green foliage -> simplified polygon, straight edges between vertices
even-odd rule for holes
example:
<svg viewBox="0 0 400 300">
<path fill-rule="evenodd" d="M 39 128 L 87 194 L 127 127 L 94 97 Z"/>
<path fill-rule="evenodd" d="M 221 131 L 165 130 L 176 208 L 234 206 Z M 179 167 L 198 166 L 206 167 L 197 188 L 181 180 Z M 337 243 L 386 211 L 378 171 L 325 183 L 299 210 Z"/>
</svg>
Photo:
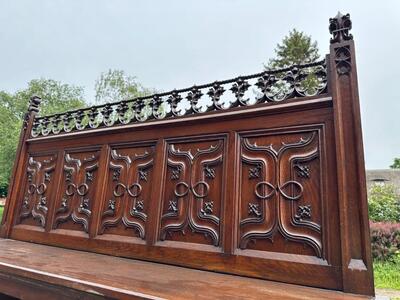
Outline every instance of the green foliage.
<svg viewBox="0 0 400 300">
<path fill-rule="evenodd" d="M 397 257 L 395 261 L 391 262 L 374 262 L 374 279 L 376 288 L 386 288 L 400 290 L 400 257 Z"/>
<path fill-rule="evenodd" d="M 106 72 L 102 73 L 96 81 L 95 86 L 95 90 L 96 94 L 95 96 L 96 102 L 102 103 L 106 103 L 119 101 L 148 95 L 153 93 L 154 91 L 143 87 L 140 83 L 137 82 L 135 77 L 133 76 L 126 75 L 124 71 L 120 70 L 111 70 L 111 69 Z"/>
<path fill-rule="evenodd" d="M 49 79 L 37 79 L 29 82 L 28 87 L 13 94 L 8 93 L 4 91 L 0 91 L 0 125 L 0 135 L 2 138 L 0 141 L 0 196 L 6 196 L 8 184 L 15 155 L 23 118 L 27 110 L 29 100 L 32 95 L 36 95 L 42 98 L 40 109 L 40 114 L 45 115 L 81 108 L 85 106 L 84 91 L 82 87 L 73 86 Z M 103 102 L 119 101 L 125 99 L 148 95 L 155 91 L 147 89 L 142 86 L 136 81 L 134 77 L 126 75 L 122 70 L 109 70 L 108 72 L 102 73 L 95 86 L 96 92 L 96 101 Z"/>
<path fill-rule="evenodd" d="M 26 113 L 29 100 L 32 95 L 36 95 L 42 98 L 42 102 L 40 106 L 41 114 L 50 114 L 83 107 L 85 106 L 85 102 L 83 98 L 83 88 L 61 83 L 50 79 L 37 79 L 29 82 L 28 87 L 13 94 L 2 91 L 0 91 L 0 114 L 3 118 L 0 118 L 0 135 L 2 138 L 0 141 L 0 196 L 4 196 L 7 189 L 12 167 L 15 157 L 16 150 L 21 128 L 24 114 Z"/>
<path fill-rule="evenodd" d="M 388 184 L 381 185 L 375 184 L 370 188 L 368 201 L 369 207 L 369 215 L 370 219 L 377 222 L 384 221 L 400 222 L 400 197 L 396 193 L 395 186 Z"/>
<path fill-rule="evenodd" d="M 276 57 L 269 60 L 268 64 L 264 66 L 266 70 L 272 70 L 284 68 L 296 65 L 300 65 L 315 62 L 320 58 L 318 46 L 316 41 L 312 41 L 311 36 L 308 36 L 303 32 L 293 29 L 288 35 L 284 37 L 281 44 L 278 43 L 275 49 Z M 306 78 L 301 79 L 300 87 L 305 91 L 307 95 L 313 95 L 315 94 L 320 83 L 316 75 L 315 74 L 316 68 L 311 67 L 302 70 L 307 73 Z M 272 87 L 273 92 L 286 93 L 290 87 L 284 81 L 280 80 Z M 287 73 L 284 72 L 275 74 L 276 77 L 283 79 L 286 74 Z"/>
<path fill-rule="evenodd" d="M 270 59 L 266 67 L 269 69 L 284 68 L 292 65 L 305 64 L 317 61 L 320 57 L 317 43 L 316 41 L 312 41 L 311 36 L 307 35 L 303 32 L 294 29 L 289 32 L 289 35 L 285 36 L 281 44 L 277 44 L 275 51 L 276 55 L 276 58 Z"/>
<path fill-rule="evenodd" d="M 390 168 L 395 169 L 400 169 L 400 158 L 394 158 L 394 162 L 393 163 L 390 167 Z"/>
</svg>

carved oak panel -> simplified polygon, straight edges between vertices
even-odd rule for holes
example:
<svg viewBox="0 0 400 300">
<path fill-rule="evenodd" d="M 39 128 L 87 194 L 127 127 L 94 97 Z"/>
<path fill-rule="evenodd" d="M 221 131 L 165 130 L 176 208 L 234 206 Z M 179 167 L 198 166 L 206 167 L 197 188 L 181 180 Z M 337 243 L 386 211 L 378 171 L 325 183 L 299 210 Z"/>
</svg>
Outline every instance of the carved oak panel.
<svg viewBox="0 0 400 300">
<path fill-rule="evenodd" d="M 99 155 L 99 151 L 87 151 L 75 152 L 66 152 L 64 158 L 63 174 L 62 179 L 62 196 L 59 200 L 56 206 L 55 217 L 53 227 L 54 229 L 59 228 L 83 231 L 88 233 L 92 214 L 92 210 L 96 187 L 98 179 Z"/>
<path fill-rule="evenodd" d="M 154 154 L 155 150 L 154 146 L 136 146 L 132 147 L 112 147 L 110 154 L 106 197 L 103 206 L 100 230 L 99 235 L 104 233 L 121 235 L 136 236 L 145 239 L 145 227 L 148 216 L 148 209 L 152 185 Z"/>
<path fill-rule="evenodd" d="M 164 190 L 160 234 L 160 239 L 219 246 L 221 242 L 221 228 L 223 189 L 225 179 L 224 172 L 224 156 L 225 140 L 223 138 L 210 140 L 197 140 L 181 142 L 167 142 L 167 166 L 163 184 Z"/>
<path fill-rule="evenodd" d="M 263 134 L 249 136 L 243 135 L 241 139 L 240 225 L 239 248 L 266 251 L 301 254 L 324 258 L 324 250 L 322 244 L 322 203 L 321 154 L 320 129 L 316 130 L 284 132 L 276 134 Z"/>
<path fill-rule="evenodd" d="M 45 227 L 50 203 L 54 201 L 54 173 L 56 166 L 57 154 L 50 154 L 48 155 L 43 155 L 37 156 L 31 155 L 28 159 L 28 163 L 26 171 L 26 179 L 22 202 L 21 204 L 19 218 L 19 223 Z"/>
</svg>

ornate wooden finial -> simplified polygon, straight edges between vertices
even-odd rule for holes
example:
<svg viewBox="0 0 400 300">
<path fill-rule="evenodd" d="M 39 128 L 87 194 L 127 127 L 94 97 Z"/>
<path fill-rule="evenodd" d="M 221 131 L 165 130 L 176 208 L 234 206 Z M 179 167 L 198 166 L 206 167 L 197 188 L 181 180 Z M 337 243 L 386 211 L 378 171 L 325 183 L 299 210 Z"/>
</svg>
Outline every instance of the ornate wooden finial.
<svg viewBox="0 0 400 300">
<path fill-rule="evenodd" d="M 23 121 L 23 129 L 26 130 L 28 126 L 29 121 L 32 115 L 32 113 L 36 113 L 35 114 L 39 112 L 39 106 L 41 102 L 41 98 L 35 95 L 33 95 L 30 99 L 28 109 L 29 110 L 25 113 Z"/>
<path fill-rule="evenodd" d="M 329 40 L 331 44 L 335 43 L 339 43 L 348 40 L 352 40 L 353 36 L 349 32 L 352 28 L 352 23 L 350 19 L 350 14 L 348 14 L 344 15 L 339 12 L 338 13 L 334 18 L 330 18 L 329 21 L 330 25 L 329 26 L 329 30 L 333 37 Z"/>
<path fill-rule="evenodd" d="M 35 95 L 33 95 L 30 99 L 28 110 L 28 112 L 39 112 L 39 106 L 41 102 L 41 98 Z"/>
</svg>

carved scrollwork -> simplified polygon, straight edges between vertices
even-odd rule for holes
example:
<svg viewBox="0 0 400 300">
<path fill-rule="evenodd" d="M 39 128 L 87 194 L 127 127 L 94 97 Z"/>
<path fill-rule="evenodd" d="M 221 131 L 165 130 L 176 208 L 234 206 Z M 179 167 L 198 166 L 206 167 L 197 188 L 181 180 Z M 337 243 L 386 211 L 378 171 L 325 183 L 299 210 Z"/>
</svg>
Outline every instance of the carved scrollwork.
<svg viewBox="0 0 400 300">
<path fill-rule="evenodd" d="M 234 82 L 230 90 L 234 93 L 235 96 L 237 101 L 237 105 L 246 106 L 247 106 L 250 100 L 249 98 L 245 99 L 243 99 L 245 92 L 249 89 L 250 85 L 250 84 L 241 77 L 239 77 L 235 83 Z"/>
<path fill-rule="evenodd" d="M 51 184 L 51 175 L 55 168 L 55 163 L 56 155 L 51 155 L 49 159 L 31 156 L 28 160 L 27 175 L 27 181 L 23 200 L 20 213 L 20 222 L 30 217 L 39 222 L 40 226 L 45 227 L 48 210 L 48 197 L 49 199 L 48 185 Z"/>
<path fill-rule="evenodd" d="M 277 188 L 273 185 L 271 183 L 264 181 L 260 181 L 262 182 L 258 182 L 255 188 L 255 194 L 258 198 L 263 200 L 268 199 L 273 196 L 276 191 Z M 263 192 L 263 194 L 260 193 L 260 189 L 265 190 L 265 187 L 269 188 L 271 190 L 268 192 Z"/>
<path fill-rule="evenodd" d="M 92 107 L 88 112 L 89 121 L 88 124 L 90 128 L 98 128 L 102 121 L 102 116 L 98 108 L 94 107 Z"/>
<path fill-rule="evenodd" d="M 209 95 L 212 101 L 212 105 L 208 107 L 208 110 L 215 110 L 215 109 L 219 110 L 223 109 L 223 105 L 219 103 L 220 98 L 223 94 L 225 91 L 225 89 L 217 82 L 216 81 L 207 93 L 207 95 Z"/>
<path fill-rule="evenodd" d="M 158 95 L 154 95 L 151 102 L 152 106 L 152 114 L 155 119 L 161 119 L 163 118 L 164 114 L 163 110 L 161 109 L 163 101 Z"/>
<path fill-rule="evenodd" d="M 128 124 L 130 121 L 132 116 L 129 113 L 129 106 L 126 101 L 122 101 L 117 105 L 116 110 L 118 117 L 118 121 L 122 124 Z"/>
<path fill-rule="evenodd" d="M 168 201 L 166 208 L 162 216 L 160 239 L 164 240 L 175 232 L 181 232 L 184 236 L 187 229 L 191 229 L 195 233 L 199 233 L 211 238 L 213 245 L 218 246 L 220 242 L 219 230 L 220 218 L 215 214 L 216 200 L 220 203 L 220 199 L 210 198 L 216 187 L 213 182 L 218 179 L 219 181 L 221 175 L 216 168 L 222 163 L 222 158 L 223 142 L 220 141 L 209 144 L 205 149 L 198 148 L 193 154 L 191 149 L 185 150 L 180 150 L 175 144 L 171 144 L 168 149 L 168 165 L 170 174 L 168 186 L 178 179 L 175 170 L 179 170 L 179 182 L 173 184 L 173 190 L 172 191 L 173 199 Z"/>
<path fill-rule="evenodd" d="M 110 196 L 102 215 L 100 235 L 106 232 L 107 228 L 116 227 L 121 224 L 126 228 L 133 228 L 141 239 L 145 239 L 145 222 L 147 221 L 146 206 L 146 202 L 149 196 L 143 192 L 144 186 L 151 183 L 150 178 L 150 171 L 153 165 L 153 159 L 154 151 L 153 147 L 147 148 L 134 147 L 123 149 L 113 149 L 111 152 L 111 157 L 109 165 L 110 182 L 109 191 Z"/>
<path fill-rule="evenodd" d="M 125 100 L 114 103 L 110 103 L 42 117 L 35 117 L 31 133 L 33 138 L 43 135 L 65 133 L 101 127 L 109 127 L 118 124 L 126 124 L 186 116 L 199 114 L 207 112 L 224 110 L 241 106 L 245 107 L 259 103 L 282 101 L 288 99 L 322 94 L 326 92 L 327 78 L 326 63 L 325 60 L 304 65 L 292 66 L 284 69 L 276 70 L 267 70 L 261 73 L 215 82 L 183 89 Z M 223 101 L 222 97 L 231 99 Z"/>
<path fill-rule="evenodd" d="M 338 13 L 334 18 L 330 18 L 329 21 L 329 30 L 333 37 L 329 40 L 331 44 L 335 43 L 339 43 L 343 41 L 352 40 L 353 36 L 349 32 L 352 28 L 352 22 L 350 18 L 350 14 L 348 14 L 344 15 L 339 12 Z"/>
<path fill-rule="evenodd" d="M 167 101 L 170 107 L 170 114 L 169 112 L 168 116 L 174 116 L 176 117 L 181 115 L 182 111 L 178 109 L 177 110 L 178 105 L 182 100 L 182 98 L 180 94 L 175 90 L 174 90 L 168 98 Z"/>
<path fill-rule="evenodd" d="M 321 227 L 311 220 L 311 204 L 303 205 L 304 197 L 304 187 L 301 181 L 310 177 L 309 168 L 305 168 L 304 162 L 316 159 L 319 153 L 317 136 L 315 131 L 300 137 L 298 141 L 283 141 L 277 146 L 272 143 L 265 146 L 250 142 L 250 138 L 242 138 L 242 164 L 249 165 L 248 170 L 254 169 L 254 164 L 257 168 L 260 179 L 254 186 L 253 195 L 256 200 L 248 201 L 247 217 L 243 217 L 240 222 L 241 233 L 239 247 L 243 249 L 247 248 L 249 242 L 259 239 L 268 239 L 273 243 L 274 236 L 278 233 L 286 240 L 309 245 L 314 251 L 316 256 L 322 257 L 322 250 Z M 270 171 L 260 172 L 269 165 Z M 297 172 L 300 179 L 296 179 L 292 176 Z M 248 181 L 254 178 L 249 176 Z"/>
<path fill-rule="evenodd" d="M 147 116 L 145 112 L 144 111 L 145 106 L 146 108 L 146 104 L 145 102 L 138 99 L 136 99 L 136 100 L 133 104 L 133 110 L 135 114 L 135 120 L 139 122 L 142 122 L 147 120 Z"/>
<path fill-rule="evenodd" d="M 103 121 L 106 126 L 111 126 L 115 123 L 116 119 L 114 117 L 114 111 L 112 105 L 108 103 L 102 108 Z"/>
<path fill-rule="evenodd" d="M 195 86 L 193 86 L 189 92 L 186 98 L 187 98 L 190 104 L 190 108 L 187 113 L 201 113 L 201 109 L 202 108 L 198 107 L 198 102 L 201 97 L 204 94 Z"/>
<path fill-rule="evenodd" d="M 91 198 L 92 192 L 96 179 L 96 174 L 98 167 L 98 152 L 86 156 L 84 152 L 82 153 L 66 153 L 64 159 L 64 193 L 56 213 L 54 224 L 54 228 L 58 228 L 63 223 L 67 223 L 70 219 L 74 223 L 81 225 L 86 233 L 88 233 L 89 227 L 89 222 L 92 214 L 91 205 Z"/>
</svg>

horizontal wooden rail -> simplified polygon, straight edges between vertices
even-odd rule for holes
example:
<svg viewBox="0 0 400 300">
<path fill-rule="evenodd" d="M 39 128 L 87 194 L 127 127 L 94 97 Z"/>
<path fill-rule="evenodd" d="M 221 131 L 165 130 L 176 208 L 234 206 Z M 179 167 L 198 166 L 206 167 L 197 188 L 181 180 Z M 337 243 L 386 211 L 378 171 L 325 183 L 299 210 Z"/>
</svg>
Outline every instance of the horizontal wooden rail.
<svg viewBox="0 0 400 300">
<path fill-rule="evenodd" d="M 41 293 L 41 299 L 146 299 L 189 299 L 193 298 L 214 299 L 226 298 L 233 299 L 320 299 L 365 300 L 371 298 L 363 296 L 346 294 L 339 292 L 291 285 L 236 276 L 220 274 L 147 262 L 125 259 L 34 244 L 9 240 L 0 240 L 0 278 L 3 282 L 0 286 L 0 292 L 7 293 L 25 299 L 37 299 L 39 289 Z M 15 289 L 14 283 L 19 282 L 19 289 Z M 114 273 L 118 269 L 118 276 Z M 79 267 L 84 266 L 84 270 Z"/>
<path fill-rule="evenodd" d="M 323 61 L 276 71 L 267 71 L 257 74 L 180 90 L 48 116 L 38 117 L 40 98 L 32 97 L 22 131 L 1 229 L 1 237 L 18 240 L 218 272 L 368 295 L 374 295 L 361 129 L 354 47 L 349 16 L 340 14 L 330 20 L 331 42 L 330 52 Z M 209 101 L 201 102 L 207 94 Z"/>
</svg>

